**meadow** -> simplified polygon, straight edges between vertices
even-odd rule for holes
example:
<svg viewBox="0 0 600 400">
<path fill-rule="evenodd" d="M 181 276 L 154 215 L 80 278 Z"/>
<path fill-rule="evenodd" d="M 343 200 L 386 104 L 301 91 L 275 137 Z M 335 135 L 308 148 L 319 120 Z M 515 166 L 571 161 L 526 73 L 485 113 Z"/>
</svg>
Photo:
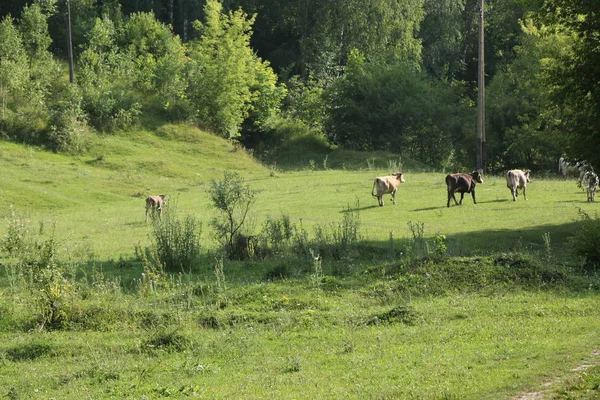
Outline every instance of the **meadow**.
<svg viewBox="0 0 600 400">
<path fill-rule="evenodd" d="M 476 192 L 478 205 L 467 195 L 462 206 L 446 208 L 445 174 L 393 155 L 334 152 L 291 169 L 258 163 L 244 149 L 186 126 L 165 126 L 155 132 L 135 131 L 101 138 L 90 153 L 78 156 L 59 155 L 16 144 L 0 142 L 1 188 L 3 249 L 15 226 L 37 244 L 52 243 L 52 262 L 61 268 L 61 282 L 44 293 L 58 300 L 66 322 L 54 328 L 41 324 L 40 296 L 27 281 L 29 274 L 7 254 L 2 254 L 0 274 L 0 394 L 9 398 L 316 398 L 509 399 L 540 388 L 550 398 L 585 398 L 599 393 L 573 368 L 598 363 L 600 280 L 595 272 L 585 269 L 571 251 L 570 238 L 576 234 L 582 214 L 596 215 L 598 205 L 587 203 L 585 194 L 573 181 L 534 175 L 528 189 L 528 200 L 513 201 L 502 176 L 486 176 Z M 216 212 L 207 195 L 211 180 L 221 179 L 225 170 L 237 171 L 257 194 L 244 234 L 260 235 L 266 221 L 285 218 L 306 237 L 326 236 L 335 242 L 337 229 L 350 218 L 357 228 L 357 239 L 341 251 L 306 258 L 294 250 L 236 261 L 221 259 L 210 223 Z M 154 224 L 144 222 L 144 196 L 167 193 L 171 212 L 195 217 L 202 224 L 202 257 L 192 270 L 172 272 L 153 285 L 135 249 L 151 247 Z M 399 169 L 406 173 L 394 206 L 386 195 L 384 208 L 370 195 L 374 177 Z"/>
</svg>

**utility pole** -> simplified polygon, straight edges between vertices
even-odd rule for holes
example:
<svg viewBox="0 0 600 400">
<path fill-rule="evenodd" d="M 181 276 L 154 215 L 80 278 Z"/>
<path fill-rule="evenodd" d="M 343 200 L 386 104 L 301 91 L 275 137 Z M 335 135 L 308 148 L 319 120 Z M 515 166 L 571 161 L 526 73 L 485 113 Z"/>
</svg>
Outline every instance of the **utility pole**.
<svg viewBox="0 0 600 400">
<path fill-rule="evenodd" d="M 71 19 L 70 5 L 70 1 L 66 0 L 67 6 L 67 18 L 68 44 L 68 48 L 69 70 L 69 81 L 72 85 L 74 82 L 74 70 L 73 59 L 72 42 Z"/>
<path fill-rule="evenodd" d="M 484 0 L 480 0 L 479 36 L 478 76 L 478 117 L 477 121 L 478 139 L 477 169 L 483 170 L 485 167 L 485 145 L 486 141 L 485 136 L 485 73 L 484 50 Z"/>
</svg>

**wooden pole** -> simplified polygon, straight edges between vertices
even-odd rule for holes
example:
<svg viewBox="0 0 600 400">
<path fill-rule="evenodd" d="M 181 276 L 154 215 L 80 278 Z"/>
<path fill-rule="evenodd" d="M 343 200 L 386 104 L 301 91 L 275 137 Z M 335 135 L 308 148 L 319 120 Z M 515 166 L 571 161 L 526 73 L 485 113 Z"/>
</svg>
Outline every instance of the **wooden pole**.
<svg viewBox="0 0 600 400">
<path fill-rule="evenodd" d="M 484 0 L 480 0 L 479 36 L 479 46 L 478 69 L 478 123 L 477 121 L 478 140 L 477 168 L 481 170 L 485 169 L 485 100 L 485 73 L 484 50 Z"/>
<path fill-rule="evenodd" d="M 67 20 L 68 36 L 68 48 L 69 70 L 69 81 L 72 85 L 74 82 L 74 70 L 73 59 L 72 42 L 71 19 L 70 5 L 70 1 L 67 0 L 67 16 L 68 22 Z"/>
</svg>

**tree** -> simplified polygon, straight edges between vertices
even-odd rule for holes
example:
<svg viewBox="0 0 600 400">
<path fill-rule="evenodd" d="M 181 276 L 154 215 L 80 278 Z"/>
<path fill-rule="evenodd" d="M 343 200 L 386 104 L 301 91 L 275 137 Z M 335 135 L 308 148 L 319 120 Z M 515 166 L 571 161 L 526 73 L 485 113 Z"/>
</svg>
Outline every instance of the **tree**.
<svg viewBox="0 0 600 400">
<path fill-rule="evenodd" d="M 107 17 L 97 19 L 95 24 L 89 35 L 89 43 L 78 59 L 78 81 L 82 89 L 83 99 L 83 108 L 89 117 L 92 125 L 97 129 L 103 131 L 110 131 L 120 128 L 124 128 L 135 123 L 141 110 L 141 106 L 134 98 L 131 90 L 135 85 L 137 75 L 134 61 L 128 55 L 121 52 L 116 43 L 118 33 L 113 22 Z"/>
<path fill-rule="evenodd" d="M 231 12 L 227 15 L 223 14 L 221 4 L 215 0 L 208 0 L 205 9 L 206 20 L 204 24 L 196 21 L 194 26 L 200 33 L 200 38 L 190 43 L 189 97 L 196 110 L 196 116 L 202 125 L 226 138 L 234 138 L 239 136 L 243 122 L 254 112 L 258 123 L 263 123 L 272 113 L 276 112 L 285 93 L 284 88 L 276 85 L 277 78 L 268 64 L 257 57 L 250 46 L 251 28 L 255 17 L 249 17 L 241 10 Z"/>
<path fill-rule="evenodd" d="M 600 51 L 600 2 L 585 0 L 547 0 L 545 4 L 546 18 L 552 23 L 557 23 L 567 26 L 575 32 L 578 38 L 574 44 L 574 52 L 565 56 L 561 63 L 557 65 L 553 72 L 552 81 L 558 88 L 553 95 L 553 105 L 563 108 L 565 135 L 568 139 L 565 144 L 569 156 L 584 158 L 590 161 L 596 167 L 600 167 L 600 152 L 596 151 L 600 148 L 600 127 L 597 122 L 600 118 Z"/>
<path fill-rule="evenodd" d="M 456 88 L 431 80 L 424 74 L 406 65 L 367 63 L 358 50 L 350 53 L 346 74 L 329 89 L 329 116 L 325 131 L 333 143 L 357 150 L 384 150 L 404 153 L 436 167 L 449 158 L 468 159 L 467 154 L 473 154 L 475 140 L 471 146 L 458 145 L 462 137 L 466 136 L 466 127 L 473 121 L 470 109 L 460 101 L 461 92 Z M 459 153 L 449 154 L 452 148 L 460 149 Z"/>
<path fill-rule="evenodd" d="M 49 93 L 51 85 L 56 82 L 61 73 L 59 65 L 52 54 L 49 50 L 52 40 L 49 34 L 48 25 L 48 19 L 55 11 L 55 0 L 49 0 L 44 8 L 38 1 L 30 6 L 26 5 L 23 9 L 19 23 L 19 30 L 23 41 L 23 45 L 29 59 L 30 78 L 27 84 L 26 90 L 30 104 L 34 104 L 41 109 L 46 109 L 45 101 Z"/>
<path fill-rule="evenodd" d="M 557 68 L 563 68 L 563 60 L 571 54 L 576 39 L 571 31 L 559 26 L 546 26 L 527 19 L 522 24 L 521 44 L 514 49 L 516 56 L 513 62 L 502 68 L 493 79 L 488 90 L 488 139 L 489 165 L 493 172 L 518 166 L 534 169 L 554 169 L 563 149 L 564 127 L 561 122 L 565 116 L 565 108 L 555 106 L 551 100 L 557 87 L 551 81 L 552 71 Z"/>
<path fill-rule="evenodd" d="M 2 120 L 6 117 L 7 106 L 10 95 L 15 96 L 21 94 L 29 78 L 29 66 L 27 57 L 20 34 L 14 24 L 12 17 L 6 16 L 0 23 L 0 96 L 2 100 Z"/>
<path fill-rule="evenodd" d="M 228 256 L 231 258 L 236 254 L 236 246 L 237 240 L 241 237 L 247 238 L 242 231 L 247 219 L 250 210 L 255 201 L 256 196 L 258 192 L 245 185 L 243 179 L 237 172 L 225 171 L 223 180 L 211 180 L 209 190 L 209 194 L 212 205 L 220 212 L 211 222 L 217 238 L 223 246 Z"/>
</svg>

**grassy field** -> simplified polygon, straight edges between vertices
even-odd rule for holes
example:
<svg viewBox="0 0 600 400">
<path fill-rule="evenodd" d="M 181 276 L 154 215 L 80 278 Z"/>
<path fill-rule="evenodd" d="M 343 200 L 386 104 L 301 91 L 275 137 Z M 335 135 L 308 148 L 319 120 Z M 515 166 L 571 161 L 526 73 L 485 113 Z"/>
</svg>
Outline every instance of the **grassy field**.
<svg viewBox="0 0 600 400">
<path fill-rule="evenodd" d="M 599 205 L 587 203 L 585 193 L 571 181 L 534 177 L 528 188 L 528 200 L 513 201 L 502 177 L 486 176 L 477 189 L 478 205 L 466 196 L 462 206 L 447 207 L 443 172 L 425 172 L 423 167 L 404 159 L 405 183 L 401 187 L 394 206 L 386 195 L 384 208 L 370 195 L 373 178 L 398 166 L 398 156 L 335 153 L 330 158 L 307 163 L 304 169 L 285 171 L 262 165 L 234 145 L 184 126 L 166 126 L 153 133 L 143 131 L 101 138 L 91 153 L 73 158 L 5 142 L 0 143 L 2 223 L 0 237 L 6 238 L 15 220 L 39 241 L 53 236 L 66 279 L 56 288 L 48 288 L 70 319 L 61 329 L 40 329 L 40 294 L 34 292 L 4 253 L 0 270 L 0 395 L 10 398 L 312 398 L 509 399 L 544 387 L 547 398 L 594 398 L 582 396 L 598 394 L 597 386 L 572 369 L 597 362 L 600 333 L 600 281 L 597 274 L 582 270 L 570 250 L 569 238 L 577 231 L 581 211 L 595 216 Z M 349 214 L 358 219 L 360 239 L 342 257 L 308 259 L 288 254 L 279 258 L 226 261 L 220 274 L 210 222 L 216 212 L 209 204 L 208 190 L 211 179 L 221 179 L 225 169 L 239 172 L 258 193 L 245 234 L 260 234 L 265 219 L 287 216 L 293 225 L 314 237 L 317 232 L 333 232 Z M 144 221 L 144 196 L 166 192 L 179 215 L 191 215 L 202 222 L 203 258 L 193 271 L 170 275 L 158 285 L 150 285 L 135 252 L 136 245 L 149 246 L 153 225 Z M 285 271 L 283 280 L 273 273 Z"/>
</svg>

